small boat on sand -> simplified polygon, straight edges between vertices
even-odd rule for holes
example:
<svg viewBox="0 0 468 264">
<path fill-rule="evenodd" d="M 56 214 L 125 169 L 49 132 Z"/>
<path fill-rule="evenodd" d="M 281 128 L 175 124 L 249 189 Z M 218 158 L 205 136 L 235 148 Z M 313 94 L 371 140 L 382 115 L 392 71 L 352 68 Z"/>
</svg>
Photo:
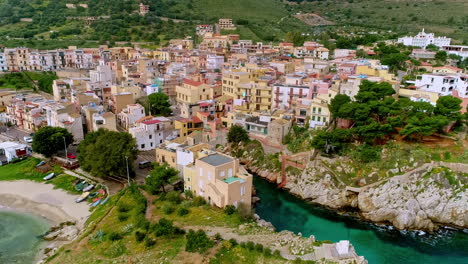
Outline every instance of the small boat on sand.
<svg viewBox="0 0 468 264">
<path fill-rule="evenodd" d="M 42 161 L 35 166 L 38 167 L 39 167 L 45 164 L 47 162 L 44 161 Z"/>
<path fill-rule="evenodd" d="M 44 180 L 49 180 L 55 177 L 55 174 L 53 173 L 51 173 L 49 174 L 42 179 Z"/>
<path fill-rule="evenodd" d="M 98 199 L 98 200 L 94 202 L 91 206 L 91 207 L 95 207 L 95 206 L 99 205 L 102 200 L 103 199 Z"/>
<path fill-rule="evenodd" d="M 100 204 L 103 205 L 107 202 L 109 198 L 108 197 L 104 199 Z"/>
<path fill-rule="evenodd" d="M 77 204 L 78 203 L 79 203 L 87 199 L 90 193 L 88 192 L 84 192 L 82 195 L 75 200 Z"/>
<path fill-rule="evenodd" d="M 83 192 L 87 192 L 92 190 L 92 188 L 93 190 L 95 186 L 91 184 L 91 185 L 88 186 L 83 189 Z"/>
</svg>

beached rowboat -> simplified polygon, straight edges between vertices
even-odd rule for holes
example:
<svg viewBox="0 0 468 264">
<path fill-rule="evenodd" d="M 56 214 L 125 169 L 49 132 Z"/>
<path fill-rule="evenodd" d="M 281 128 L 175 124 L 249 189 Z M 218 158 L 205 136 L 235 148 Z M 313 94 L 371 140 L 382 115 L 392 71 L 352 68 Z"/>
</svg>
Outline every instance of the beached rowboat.
<svg viewBox="0 0 468 264">
<path fill-rule="evenodd" d="M 53 173 L 51 173 L 49 174 L 42 179 L 44 180 L 49 180 L 55 177 L 55 174 Z"/>
<path fill-rule="evenodd" d="M 84 192 L 82 195 L 75 200 L 77 204 L 78 203 L 79 203 L 85 200 L 86 200 L 90 193 L 88 192 Z"/>
</svg>

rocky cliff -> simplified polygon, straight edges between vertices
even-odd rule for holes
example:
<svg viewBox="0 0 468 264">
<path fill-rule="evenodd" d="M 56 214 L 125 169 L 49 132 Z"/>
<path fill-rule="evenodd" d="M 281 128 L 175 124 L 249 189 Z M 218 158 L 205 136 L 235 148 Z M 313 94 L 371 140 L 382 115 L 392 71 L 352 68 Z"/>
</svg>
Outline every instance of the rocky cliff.
<svg viewBox="0 0 468 264">
<path fill-rule="evenodd" d="M 375 222 L 385 222 L 390 223 L 399 229 L 413 229 L 429 231 L 433 231 L 441 225 L 447 225 L 462 228 L 468 228 L 468 193 L 467 189 L 468 183 L 468 165 L 464 164 L 442 163 L 427 163 L 398 176 L 390 176 L 386 179 L 367 185 L 361 181 L 362 187 L 351 187 L 340 180 L 335 174 L 346 173 L 346 168 L 339 168 L 338 171 L 330 169 L 327 165 L 319 160 L 315 160 L 309 164 L 307 169 L 299 175 L 287 175 L 287 184 L 283 187 L 294 194 L 306 200 L 335 209 L 345 209 L 355 208 L 364 219 Z M 281 182 L 281 175 L 277 172 L 269 172 L 263 168 L 246 165 L 256 174 L 273 182 Z"/>
</svg>

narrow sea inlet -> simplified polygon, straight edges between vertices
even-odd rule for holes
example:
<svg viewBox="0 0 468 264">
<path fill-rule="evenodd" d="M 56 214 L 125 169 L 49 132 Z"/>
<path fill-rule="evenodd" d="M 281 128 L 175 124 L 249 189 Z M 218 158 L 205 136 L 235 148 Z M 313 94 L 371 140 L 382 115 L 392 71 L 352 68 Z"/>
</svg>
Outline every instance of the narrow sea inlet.
<svg viewBox="0 0 468 264">
<path fill-rule="evenodd" d="M 381 227 L 347 216 L 342 216 L 327 209 L 312 205 L 294 196 L 283 190 L 278 189 L 275 185 L 255 176 L 254 183 L 258 195 L 262 200 L 256 205 L 256 213 L 263 219 L 272 223 L 278 231 L 287 230 L 307 236 L 314 235 L 317 240 L 328 240 L 335 242 L 342 240 L 350 240 L 355 249 L 357 254 L 366 258 L 370 264 L 452 264 L 468 264 L 468 234 L 461 231 L 444 230 L 434 234 L 429 235 L 422 232 L 403 232 L 390 228 Z"/>
<path fill-rule="evenodd" d="M 45 233 L 50 228 L 50 224 L 44 219 L 36 216 L 14 211 L 0 209 L 0 264 L 27 264 L 34 263 L 43 243 L 39 236 Z"/>
</svg>

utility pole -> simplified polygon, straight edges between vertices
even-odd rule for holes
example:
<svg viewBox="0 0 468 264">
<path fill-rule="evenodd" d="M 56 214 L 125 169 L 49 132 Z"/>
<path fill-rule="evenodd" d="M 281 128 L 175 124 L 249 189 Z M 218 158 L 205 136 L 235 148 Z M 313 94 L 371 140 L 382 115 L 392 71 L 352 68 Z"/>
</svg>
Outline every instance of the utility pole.
<svg viewBox="0 0 468 264">
<path fill-rule="evenodd" d="M 69 161 L 68 162 L 68 157 L 67 148 L 66 141 L 65 137 L 62 137 L 64 142 L 65 151 L 67 164 Z"/>
<path fill-rule="evenodd" d="M 126 162 L 127 176 L 128 182 L 129 187 L 130 185 L 130 180 L 129 173 L 128 160 L 128 156 L 125 156 Z"/>
</svg>

